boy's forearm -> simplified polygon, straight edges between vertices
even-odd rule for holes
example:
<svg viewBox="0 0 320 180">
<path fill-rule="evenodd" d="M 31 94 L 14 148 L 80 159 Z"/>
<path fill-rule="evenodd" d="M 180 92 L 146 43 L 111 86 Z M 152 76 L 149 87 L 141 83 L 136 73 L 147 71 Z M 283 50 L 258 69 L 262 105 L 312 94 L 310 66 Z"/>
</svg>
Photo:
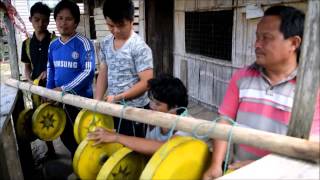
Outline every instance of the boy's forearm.
<svg viewBox="0 0 320 180">
<path fill-rule="evenodd" d="M 147 155 L 151 155 L 157 151 L 161 146 L 164 143 L 160 141 L 153 140 L 137 137 L 123 135 L 119 134 L 117 140 L 117 142 L 122 144 L 127 147 L 133 150 L 134 151 Z"/>
<path fill-rule="evenodd" d="M 153 71 L 152 69 L 148 69 L 143 72 L 139 73 L 139 76 L 140 80 L 134 85 L 131 88 L 124 92 L 115 96 L 115 100 L 119 100 L 123 99 L 128 100 L 133 99 L 140 96 L 147 91 L 148 87 L 148 80 L 153 78 Z"/>
<path fill-rule="evenodd" d="M 140 96 L 147 91 L 147 82 L 141 81 L 140 81 L 137 83 L 129 89 L 126 91 L 122 93 L 115 96 L 114 100 L 118 101 L 119 100 L 123 100 L 121 99 L 128 100 L 133 99 Z"/>
<path fill-rule="evenodd" d="M 213 140 L 213 149 L 211 161 L 211 166 L 217 168 L 221 168 L 224 160 L 227 147 L 227 142 L 222 140 Z"/>
<path fill-rule="evenodd" d="M 100 100 L 102 100 L 106 91 L 107 87 L 107 69 L 106 65 L 101 65 L 99 69 L 99 73 L 97 78 L 95 94 L 95 99 Z"/>
<path fill-rule="evenodd" d="M 225 157 L 225 155 L 227 148 L 227 141 L 217 139 L 213 139 L 212 141 L 213 145 L 213 149 L 211 163 L 211 167 L 217 168 L 221 168 L 223 162 Z M 229 122 L 223 120 L 218 123 L 229 125 Z M 226 161 L 225 163 L 227 163 Z"/>
<path fill-rule="evenodd" d="M 31 65 L 29 64 L 25 64 L 25 76 L 28 81 L 32 81 L 31 77 L 31 73 L 32 69 L 31 71 Z"/>
</svg>

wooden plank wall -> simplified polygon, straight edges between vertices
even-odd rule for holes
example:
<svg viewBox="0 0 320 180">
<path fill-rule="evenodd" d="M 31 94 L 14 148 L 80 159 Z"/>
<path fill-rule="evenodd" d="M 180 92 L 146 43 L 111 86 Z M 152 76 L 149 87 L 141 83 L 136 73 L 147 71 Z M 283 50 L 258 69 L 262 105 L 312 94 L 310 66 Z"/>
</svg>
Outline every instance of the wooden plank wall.
<svg viewBox="0 0 320 180">
<path fill-rule="evenodd" d="M 175 0 L 174 19 L 174 75 L 182 80 L 188 88 L 190 99 L 200 104 L 204 105 L 213 110 L 217 110 L 224 96 L 228 84 L 233 72 L 237 69 L 253 63 L 255 60 L 254 46 L 256 26 L 260 19 L 246 19 L 245 8 L 245 4 L 260 4 L 264 10 L 272 4 L 282 3 L 297 7 L 305 11 L 306 9 L 306 0 L 276 0 L 272 1 L 256 0 L 236 0 L 232 1 L 216 0 Z M 228 62 L 223 60 L 212 58 L 194 54 L 186 53 L 185 42 L 185 12 L 190 11 L 214 11 L 231 9 L 234 8 L 234 19 L 232 43 L 232 62 Z"/>
<path fill-rule="evenodd" d="M 102 6 L 94 9 L 94 18 L 95 22 L 96 36 L 98 40 L 110 34 L 110 32 L 107 26 L 106 25 L 105 19 L 103 15 Z M 139 27 L 140 22 L 144 20 L 143 16 L 144 12 L 140 13 L 144 8 L 140 6 L 144 4 L 142 3 L 144 2 L 139 2 L 144 0 L 133 0 L 135 8 L 134 17 L 134 31 L 140 34 L 141 28 L 145 28 L 143 27 Z M 144 37 L 144 33 L 143 32 L 142 37 Z M 140 17 L 141 15 L 141 19 Z"/>
</svg>

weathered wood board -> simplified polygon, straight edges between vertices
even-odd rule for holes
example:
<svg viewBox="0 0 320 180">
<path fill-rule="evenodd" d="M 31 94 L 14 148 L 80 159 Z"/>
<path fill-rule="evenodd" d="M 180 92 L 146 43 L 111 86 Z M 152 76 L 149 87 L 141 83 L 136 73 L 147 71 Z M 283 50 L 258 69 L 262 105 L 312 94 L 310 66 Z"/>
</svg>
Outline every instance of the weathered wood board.
<svg viewBox="0 0 320 180">
<path fill-rule="evenodd" d="M 0 106 L 0 150 L 0 175 L 1 179 L 23 179 L 23 175 L 21 166 L 19 158 L 17 144 L 14 129 L 13 123 L 11 119 L 11 114 L 14 108 L 15 102 L 16 104 L 18 89 L 10 87 L 3 84 L 0 84 L 1 105 Z"/>
<path fill-rule="evenodd" d="M 259 179 L 291 179 L 289 180 L 296 179 L 301 179 L 310 180 L 319 179 L 320 174 L 319 169 L 319 164 L 316 164 L 295 159 L 273 154 L 264 157 L 248 165 L 222 177 L 218 180 L 242 179 L 250 180 L 250 179 L 254 180 Z"/>
</svg>

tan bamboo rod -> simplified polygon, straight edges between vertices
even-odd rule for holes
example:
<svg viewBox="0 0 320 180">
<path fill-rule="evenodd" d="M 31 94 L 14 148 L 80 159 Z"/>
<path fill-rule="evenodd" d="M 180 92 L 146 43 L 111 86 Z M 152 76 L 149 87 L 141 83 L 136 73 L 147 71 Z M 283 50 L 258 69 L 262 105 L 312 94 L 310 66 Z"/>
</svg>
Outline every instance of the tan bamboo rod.
<svg viewBox="0 0 320 180">
<path fill-rule="evenodd" d="M 121 112 L 123 111 L 123 118 L 166 128 L 171 128 L 173 124 L 179 117 L 179 120 L 176 125 L 176 129 L 186 132 L 192 132 L 195 127 L 201 125 L 198 129 L 198 134 L 203 134 L 208 132 L 211 128 L 215 127 L 213 131 L 209 134 L 209 137 L 218 139 L 227 140 L 230 129 L 231 130 L 232 126 L 221 124 L 214 125 L 212 122 L 204 120 L 192 118 L 193 117 L 181 117 L 171 114 L 136 108 L 131 107 L 127 107 L 123 109 L 123 105 L 114 104 L 69 94 L 64 95 L 60 92 L 18 81 L 14 79 L 8 79 L 6 82 L 7 85 L 31 92 L 38 95 L 60 102 L 87 109 L 101 113 L 119 117 L 121 116 Z M 267 132 L 251 129 L 239 127 L 233 127 L 232 132 L 232 142 L 239 144 L 245 144 L 263 149 L 282 155 L 311 161 L 319 163 L 320 150 L 319 142 L 315 142 Z"/>
</svg>

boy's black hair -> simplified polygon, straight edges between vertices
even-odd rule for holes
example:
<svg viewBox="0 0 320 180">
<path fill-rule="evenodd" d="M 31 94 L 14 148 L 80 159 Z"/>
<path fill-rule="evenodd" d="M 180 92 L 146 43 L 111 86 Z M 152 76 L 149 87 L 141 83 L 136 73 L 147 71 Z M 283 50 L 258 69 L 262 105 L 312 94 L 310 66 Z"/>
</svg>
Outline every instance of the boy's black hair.
<svg viewBox="0 0 320 180">
<path fill-rule="evenodd" d="M 74 2 L 70 0 L 63 0 L 61 1 L 55 6 L 54 11 L 54 19 L 56 20 L 57 15 L 60 11 L 64 9 L 68 9 L 72 15 L 75 20 L 75 23 L 78 24 L 79 24 L 80 20 L 80 10 L 78 5 Z"/>
<path fill-rule="evenodd" d="M 290 38 L 288 37 L 299 36 L 303 40 L 304 22 L 305 18 L 305 14 L 301 11 L 293 7 L 287 6 L 282 6 L 278 5 L 280 6 L 273 6 L 269 8 L 265 11 L 264 16 L 276 16 L 280 17 L 281 21 L 280 27 L 280 31 L 284 36 L 285 39 Z M 299 62 L 300 51 L 301 43 L 300 46 L 296 49 L 297 57 L 297 62 Z"/>
<path fill-rule="evenodd" d="M 188 97 L 187 90 L 183 83 L 182 84 L 181 80 L 170 75 L 165 74 L 161 74 L 155 78 L 149 80 L 148 83 L 149 90 L 148 91 L 148 95 L 150 99 L 155 99 L 159 101 L 167 104 L 169 109 L 173 108 L 186 107 L 188 106 Z M 179 115 L 184 112 L 184 109 L 179 109 L 178 108 L 177 113 Z"/>
<path fill-rule="evenodd" d="M 38 13 L 44 15 L 49 18 L 50 17 L 50 13 L 52 12 L 50 8 L 48 7 L 49 6 L 41 2 L 38 2 L 36 3 L 31 7 L 30 12 L 30 17 L 31 17 L 36 13 Z"/>
<path fill-rule="evenodd" d="M 130 0 L 105 0 L 104 4 L 103 5 L 103 14 L 105 18 L 109 18 L 115 23 L 121 23 L 125 20 L 133 21 L 134 15 L 134 5 L 132 1 Z"/>
</svg>

